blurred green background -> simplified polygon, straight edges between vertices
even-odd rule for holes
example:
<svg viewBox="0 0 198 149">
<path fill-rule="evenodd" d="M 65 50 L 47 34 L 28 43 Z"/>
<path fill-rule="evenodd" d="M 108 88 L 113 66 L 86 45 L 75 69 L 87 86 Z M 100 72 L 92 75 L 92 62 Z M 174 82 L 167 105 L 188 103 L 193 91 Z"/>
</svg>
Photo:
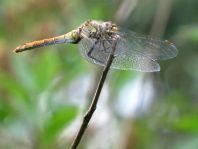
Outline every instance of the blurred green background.
<svg viewBox="0 0 198 149">
<path fill-rule="evenodd" d="M 30 41 L 63 34 L 77 27 L 88 19 L 93 19 L 116 22 L 121 26 L 143 34 L 148 34 L 161 37 L 175 43 L 179 51 L 179 55 L 175 58 L 167 61 L 160 61 L 161 71 L 156 73 L 140 73 L 133 71 L 110 70 L 100 98 L 98 107 L 78 149 L 198 149 L 198 47 L 198 0 L 192 0 L 99 0 L 42 0 L 38 1 L 30 0 L 0 0 L 0 6 L 0 149 L 68 149 L 76 134 L 83 116 L 92 98 L 94 90 L 101 72 L 101 68 L 86 61 L 80 56 L 77 45 L 57 45 L 19 54 L 15 54 L 11 51 L 20 44 Z"/>
</svg>

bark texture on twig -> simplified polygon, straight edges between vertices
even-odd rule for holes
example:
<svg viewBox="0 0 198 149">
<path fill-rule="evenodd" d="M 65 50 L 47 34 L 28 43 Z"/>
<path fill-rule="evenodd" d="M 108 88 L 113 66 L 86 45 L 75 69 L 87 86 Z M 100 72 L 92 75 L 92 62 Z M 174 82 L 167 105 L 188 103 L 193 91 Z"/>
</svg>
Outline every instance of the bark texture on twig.
<svg viewBox="0 0 198 149">
<path fill-rule="evenodd" d="M 91 119 L 93 114 L 96 109 L 99 97 L 103 86 L 107 75 L 114 58 L 114 52 L 116 48 L 116 42 L 114 42 L 111 53 L 110 54 L 108 58 L 107 63 L 103 71 L 98 85 L 93 99 L 91 104 L 88 110 L 83 119 L 83 121 L 76 137 L 71 147 L 71 149 L 76 149 L 81 140 L 82 137 L 89 123 L 90 119 Z"/>
</svg>

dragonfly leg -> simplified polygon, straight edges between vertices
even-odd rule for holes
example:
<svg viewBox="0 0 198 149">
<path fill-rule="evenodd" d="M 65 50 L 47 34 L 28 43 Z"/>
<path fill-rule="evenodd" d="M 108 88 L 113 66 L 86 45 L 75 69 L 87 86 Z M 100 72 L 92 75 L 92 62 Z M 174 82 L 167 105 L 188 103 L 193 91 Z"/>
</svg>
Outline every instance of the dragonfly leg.
<svg viewBox="0 0 198 149">
<path fill-rule="evenodd" d="M 109 39 L 105 41 L 107 41 L 107 42 L 110 46 L 106 48 L 104 46 L 104 41 L 103 44 L 104 50 L 106 53 L 108 48 L 109 49 L 113 50 L 113 47 L 114 41 L 116 45 L 117 43 L 118 42 L 113 39 Z M 114 58 L 118 56 L 118 54 L 115 54 L 115 51 L 114 53 Z M 109 51 L 108 53 L 110 53 Z"/>
<path fill-rule="evenodd" d="M 109 39 L 107 40 L 102 40 L 102 44 L 103 48 L 102 48 L 104 52 L 110 53 L 111 50 L 109 52 L 108 49 L 113 49 L 112 48 L 112 44 L 111 41 L 114 41 Z M 105 47 L 105 43 L 103 42 L 106 42 L 110 45 L 107 47 Z"/>
<path fill-rule="evenodd" d="M 87 54 L 88 56 L 92 58 L 92 55 L 91 55 L 94 49 L 96 44 L 100 41 L 98 40 L 97 39 L 93 45 L 92 45 Z"/>
<path fill-rule="evenodd" d="M 87 56 L 91 58 L 96 61 L 101 62 L 99 63 L 103 63 L 103 62 L 99 60 L 92 56 L 92 53 L 97 43 L 98 45 L 99 41 L 100 40 L 96 40 L 95 42 L 87 53 Z"/>
</svg>

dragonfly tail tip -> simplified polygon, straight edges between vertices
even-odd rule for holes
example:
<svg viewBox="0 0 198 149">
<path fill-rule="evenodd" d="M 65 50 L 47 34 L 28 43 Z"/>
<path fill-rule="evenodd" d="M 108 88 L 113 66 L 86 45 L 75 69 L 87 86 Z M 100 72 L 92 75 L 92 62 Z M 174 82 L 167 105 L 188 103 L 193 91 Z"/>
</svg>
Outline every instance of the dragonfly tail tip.
<svg viewBox="0 0 198 149">
<path fill-rule="evenodd" d="M 17 48 L 13 50 L 14 53 L 18 53 L 22 52 L 22 50 L 18 48 Z"/>
</svg>

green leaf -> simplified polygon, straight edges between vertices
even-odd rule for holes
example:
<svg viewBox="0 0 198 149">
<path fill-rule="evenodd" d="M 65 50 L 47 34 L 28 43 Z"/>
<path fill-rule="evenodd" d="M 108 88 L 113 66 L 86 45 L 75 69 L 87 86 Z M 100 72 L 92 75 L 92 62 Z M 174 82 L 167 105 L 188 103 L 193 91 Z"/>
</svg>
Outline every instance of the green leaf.
<svg viewBox="0 0 198 149">
<path fill-rule="evenodd" d="M 197 135 L 198 131 L 198 116 L 196 115 L 188 115 L 184 116 L 178 119 L 180 120 L 176 121 L 174 125 L 173 126 L 174 128 L 180 131 L 186 132 L 189 133 L 196 133 Z"/>
<path fill-rule="evenodd" d="M 71 121 L 75 118 L 78 112 L 77 108 L 72 106 L 64 106 L 66 107 L 62 107 L 55 110 L 47 120 L 44 127 L 44 131 L 43 140 L 47 143 L 54 139 L 61 131 L 64 128 L 69 125 Z"/>
</svg>

